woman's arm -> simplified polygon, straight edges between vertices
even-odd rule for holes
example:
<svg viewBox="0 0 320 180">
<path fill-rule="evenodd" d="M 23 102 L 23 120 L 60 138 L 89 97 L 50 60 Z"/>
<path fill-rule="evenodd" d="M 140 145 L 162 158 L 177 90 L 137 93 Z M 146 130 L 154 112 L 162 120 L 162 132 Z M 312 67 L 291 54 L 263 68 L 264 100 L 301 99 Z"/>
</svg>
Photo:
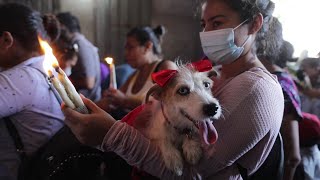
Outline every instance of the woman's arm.
<svg viewBox="0 0 320 180">
<path fill-rule="evenodd" d="M 142 134 L 132 127 L 119 121 L 115 121 L 110 115 L 101 109 L 88 99 L 82 96 L 83 101 L 91 112 L 91 114 L 81 114 L 63 105 L 62 109 L 66 117 L 65 121 L 80 142 L 89 145 L 96 146 L 102 143 L 102 149 L 115 152 L 128 162 L 130 164 L 138 167 L 153 175 L 161 178 L 162 179 L 190 179 L 190 177 L 197 176 L 195 171 L 191 171 L 189 167 L 185 167 L 183 176 L 177 176 L 172 172 L 166 168 L 160 152 L 156 144 L 153 143 L 142 135 Z"/>
<path fill-rule="evenodd" d="M 312 88 L 304 88 L 306 89 L 302 89 L 303 94 L 304 94 L 312 98 L 320 98 L 320 89 Z"/>
<path fill-rule="evenodd" d="M 163 63 L 162 61 L 160 65 L 157 70 L 158 71 L 168 69 L 173 69 L 173 70 L 177 69 L 177 65 L 173 62 L 169 60 L 163 60 Z"/>
<path fill-rule="evenodd" d="M 294 114 L 288 114 L 284 116 L 284 119 L 281 128 L 281 133 L 283 138 L 285 157 L 285 161 L 284 166 L 285 164 L 284 171 L 284 180 L 291 180 L 293 179 L 296 168 L 300 162 L 301 158 L 300 154 L 299 137 L 299 130 L 297 118 Z"/>
</svg>

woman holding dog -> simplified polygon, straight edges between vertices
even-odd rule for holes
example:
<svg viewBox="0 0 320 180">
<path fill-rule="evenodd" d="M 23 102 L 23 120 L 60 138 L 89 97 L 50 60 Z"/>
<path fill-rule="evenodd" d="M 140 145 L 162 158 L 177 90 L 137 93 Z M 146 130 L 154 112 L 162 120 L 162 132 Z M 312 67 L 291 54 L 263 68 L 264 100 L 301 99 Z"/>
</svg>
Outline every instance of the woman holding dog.
<svg viewBox="0 0 320 180">
<path fill-rule="evenodd" d="M 241 179 L 239 164 L 250 175 L 257 171 L 267 157 L 274 143 L 279 132 L 282 120 L 284 105 L 282 90 L 276 78 L 267 71 L 255 54 L 255 41 L 264 38 L 274 6 L 273 2 L 266 0 L 207 0 L 203 6 L 202 21 L 204 32 L 200 33 L 201 43 L 205 54 L 213 63 L 222 65 L 221 76 L 214 82 L 213 93 L 223 107 L 223 119 L 213 122 L 219 136 L 216 143 L 203 148 L 205 155 L 196 166 L 185 165 L 181 176 L 176 175 L 165 167 L 161 154 L 157 146 L 144 137 L 141 133 L 124 123 L 115 121 L 112 117 L 86 98 L 82 99 L 91 111 L 91 115 L 83 115 L 63 106 L 67 123 L 81 142 L 92 145 L 101 144 L 104 150 L 116 152 L 130 164 L 134 165 L 161 179 Z"/>
</svg>

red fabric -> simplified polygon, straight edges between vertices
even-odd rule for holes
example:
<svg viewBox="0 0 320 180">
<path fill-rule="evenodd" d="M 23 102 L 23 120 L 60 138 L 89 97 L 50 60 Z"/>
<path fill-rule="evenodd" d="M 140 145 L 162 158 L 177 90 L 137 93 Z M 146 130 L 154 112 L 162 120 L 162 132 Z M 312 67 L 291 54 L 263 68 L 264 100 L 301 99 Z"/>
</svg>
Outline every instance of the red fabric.
<svg viewBox="0 0 320 180">
<path fill-rule="evenodd" d="M 138 114 L 144 109 L 145 105 L 144 103 L 143 105 L 141 105 L 136 108 L 130 112 L 124 117 L 121 120 L 121 122 L 124 122 L 131 126 L 133 126 L 133 122 L 134 122 Z"/>
<path fill-rule="evenodd" d="M 316 115 L 303 112 L 302 114 L 303 118 L 302 121 L 299 122 L 299 132 L 300 144 L 303 146 L 308 146 L 313 145 L 318 142 L 320 141 L 320 121 L 318 117 Z"/>
<path fill-rule="evenodd" d="M 194 67 L 197 71 L 202 72 L 208 71 L 212 69 L 212 63 L 208 60 L 199 60 L 201 61 L 197 61 L 190 64 L 193 68 Z"/>
<path fill-rule="evenodd" d="M 153 81 L 159 85 L 159 86 L 163 87 L 168 83 L 170 79 L 174 77 L 177 72 L 177 70 L 161 70 L 161 71 L 153 73 L 152 73 L 151 77 L 152 76 Z"/>
<path fill-rule="evenodd" d="M 131 126 L 133 126 L 133 122 L 137 119 L 136 118 L 140 112 L 144 109 L 145 105 L 145 104 L 139 106 L 126 115 L 125 117 L 121 119 L 121 122 L 124 122 Z M 133 167 L 131 174 L 131 179 L 134 180 L 138 180 L 149 179 L 147 180 L 158 179 L 141 170 L 134 166 Z"/>
<path fill-rule="evenodd" d="M 169 81 L 171 79 L 175 76 L 178 71 L 176 70 L 161 70 L 161 71 L 153 73 L 151 75 L 154 82 L 158 84 L 160 87 L 164 87 Z M 200 60 L 187 65 L 188 67 L 192 67 L 196 69 L 197 71 L 202 72 L 208 71 L 212 69 L 212 65 L 210 61 L 208 60 Z"/>
</svg>

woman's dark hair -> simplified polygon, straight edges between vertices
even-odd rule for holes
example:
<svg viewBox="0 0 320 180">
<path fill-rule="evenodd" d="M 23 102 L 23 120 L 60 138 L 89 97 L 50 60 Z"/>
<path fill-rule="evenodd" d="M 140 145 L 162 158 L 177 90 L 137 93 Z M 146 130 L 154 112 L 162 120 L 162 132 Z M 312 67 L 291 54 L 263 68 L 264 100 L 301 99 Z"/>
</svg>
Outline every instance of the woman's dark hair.
<svg viewBox="0 0 320 180">
<path fill-rule="evenodd" d="M 275 8 L 275 4 L 270 0 L 224 0 L 225 3 L 229 5 L 232 9 L 239 13 L 240 16 L 242 21 L 249 20 L 245 23 L 253 22 L 252 21 L 257 14 L 261 13 L 264 19 L 263 22 L 262 27 L 256 36 L 256 41 L 263 41 L 269 37 L 266 37 L 266 31 L 267 33 L 269 27 L 269 23 L 271 22 L 273 12 Z"/>
<path fill-rule="evenodd" d="M 298 59 L 294 59 L 293 56 L 294 52 L 294 48 L 292 44 L 291 43 L 287 41 L 283 41 L 282 45 L 280 49 L 280 53 L 278 59 L 279 60 L 275 63 L 279 66 L 283 68 L 286 67 L 288 61 L 289 62 L 294 62 Z"/>
<path fill-rule="evenodd" d="M 78 49 L 78 44 L 72 42 L 67 40 L 61 39 L 60 39 L 55 43 L 54 42 L 53 47 L 55 51 L 55 52 L 60 58 L 61 60 L 66 61 L 70 60 L 75 56 L 76 56 L 79 50 Z"/>
<path fill-rule="evenodd" d="M 55 15 L 51 14 L 46 14 L 42 16 L 43 22 L 43 24 L 48 36 L 49 36 L 51 43 L 52 43 L 58 40 L 59 37 L 61 32 L 59 20 L 57 19 Z"/>
<path fill-rule="evenodd" d="M 283 45 L 282 25 L 280 21 L 277 18 L 273 17 L 270 22 L 268 28 L 269 30 L 265 33 L 266 39 L 258 41 L 257 39 L 256 44 L 257 51 L 256 52 L 258 57 L 262 59 L 264 59 L 272 63 L 273 64 L 280 65 L 280 67 L 285 67 L 286 63 L 288 59 L 281 59 L 280 57 L 281 49 Z"/>
<path fill-rule="evenodd" d="M 39 13 L 24 5 L 16 3 L 8 3 L 0 5 L 0 32 L 2 33 L 6 31 L 10 32 L 15 40 L 17 40 L 25 50 L 41 52 L 40 46 L 38 42 L 38 35 L 45 39 L 46 35 L 45 31 L 43 26 L 41 17 Z"/>
<path fill-rule="evenodd" d="M 79 21 L 77 17 L 73 15 L 69 12 L 62 12 L 64 13 L 60 13 L 56 15 L 56 16 L 61 24 L 63 24 L 69 31 L 73 33 L 76 32 L 80 32 L 81 30 Z"/>
<path fill-rule="evenodd" d="M 162 26 L 160 25 L 153 29 L 149 27 L 135 28 L 131 30 L 127 33 L 127 37 L 133 37 L 141 44 L 139 45 L 144 45 L 149 41 L 153 43 L 153 53 L 157 55 L 161 55 L 162 51 L 161 46 L 161 39 L 162 37 L 165 33 L 165 28 Z"/>
</svg>

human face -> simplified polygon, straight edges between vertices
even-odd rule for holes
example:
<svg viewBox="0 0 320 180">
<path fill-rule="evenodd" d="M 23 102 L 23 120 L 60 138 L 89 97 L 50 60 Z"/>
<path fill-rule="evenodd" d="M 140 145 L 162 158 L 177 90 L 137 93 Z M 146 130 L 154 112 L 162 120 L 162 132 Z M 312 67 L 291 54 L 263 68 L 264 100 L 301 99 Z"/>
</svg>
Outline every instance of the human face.
<svg viewBox="0 0 320 180">
<path fill-rule="evenodd" d="M 202 13 L 201 26 L 202 26 L 204 31 L 211 31 L 229 28 L 234 28 L 238 26 L 239 24 L 243 22 L 238 13 L 232 9 L 228 5 L 225 1 L 221 0 L 209 0 L 203 5 L 202 9 Z M 244 43 L 249 34 L 249 27 L 247 23 L 246 23 L 238 27 L 235 31 L 235 42 L 238 46 Z"/>
<path fill-rule="evenodd" d="M 125 47 L 125 57 L 127 61 L 128 64 L 134 68 L 138 68 L 144 62 L 142 62 L 144 58 L 145 52 L 145 47 L 141 45 L 140 44 L 136 39 L 135 37 L 127 37 L 127 39 Z"/>
</svg>

